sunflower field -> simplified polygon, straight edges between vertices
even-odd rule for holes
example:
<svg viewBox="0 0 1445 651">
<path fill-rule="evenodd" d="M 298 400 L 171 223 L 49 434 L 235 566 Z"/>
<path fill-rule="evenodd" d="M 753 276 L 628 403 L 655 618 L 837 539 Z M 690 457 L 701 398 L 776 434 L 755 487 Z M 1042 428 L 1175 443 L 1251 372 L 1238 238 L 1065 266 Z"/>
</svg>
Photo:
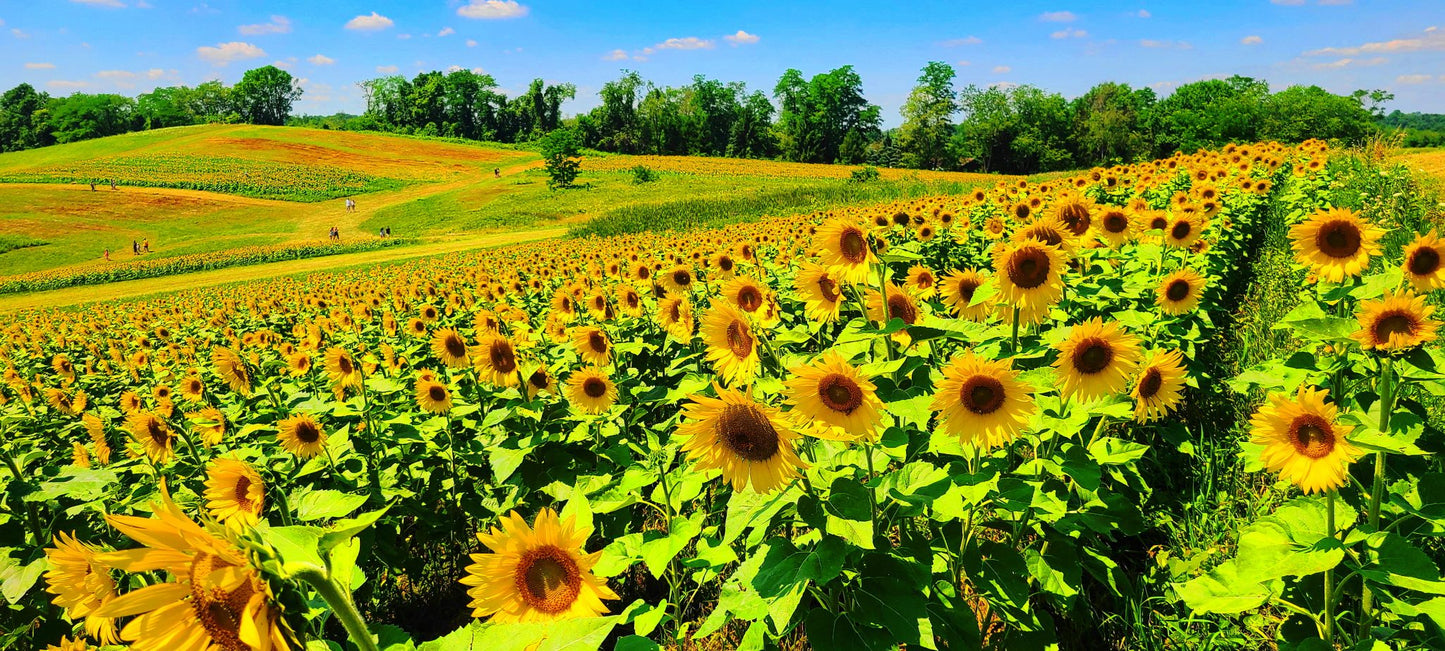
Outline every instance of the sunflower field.
<svg viewBox="0 0 1445 651">
<path fill-rule="evenodd" d="M 19 183 L 65 183 L 106 185 L 111 182 L 127 186 L 173 188 L 215 192 L 266 199 L 307 202 L 314 202 L 403 187 L 404 181 L 371 175 L 333 166 L 262 161 L 235 157 L 158 154 L 97 159 L 78 164 L 16 169 L 0 175 L 0 182 Z"/>
<path fill-rule="evenodd" d="M 1438 421 L 1445 385 L 1432 293 L 1445 286 L 1444 245 L 1415 211 L 1406 219 L 1323 143 L 1245 145 L 1032 183 L 1018 179 L 975 191 L 690 231 L 578 238 L 65 311 L 37 311 L 1 324 L 0 452 L 5 464 L 0 522 L 0 643 L 25 648 L 248 649 L 657 649 L 1442 648 L 1445 619 L 1445 488 Z M 1245 496 L 1221 518 L 1191 516 L 1187 496 L 1227 491 L 1197 481 L 1222 455 L 1239 458 Z M 1227 357 L 1262 279 L 1279 287 L 1290 308 L 1248 340 L 1249 356 Z"/>
</svg>

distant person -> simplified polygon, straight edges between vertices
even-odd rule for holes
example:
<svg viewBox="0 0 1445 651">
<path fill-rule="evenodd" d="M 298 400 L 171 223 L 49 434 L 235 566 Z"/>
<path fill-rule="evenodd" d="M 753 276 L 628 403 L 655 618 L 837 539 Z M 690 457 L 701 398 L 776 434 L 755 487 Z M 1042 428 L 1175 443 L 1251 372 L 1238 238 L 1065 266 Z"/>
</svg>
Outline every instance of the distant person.
<svg viewBox="0 0 1445 651">
<path fill-rule="evenodd" d="M 116 183 L 113 179 L 108 183 L 110 183 L 110 187 L 112 191 L 113 191 L 117 190 Z"/>
<path fill-rule="evenodd" d="M 140 249 L 139 244 L 136 240 L 132 240 L 132 245 L 133 255 L 139 255 Z"/>
<path fill-rule="evenodd" d="M 500 178 L 500 169 L 498 168 L 494 168 L 494 178 Z"/>
<path fill-rule="evenodd" d="M 96 185 L 93 181 L 89 183 L 90 187 L 90 191 L 94 192 L 96 191 Z"/>
<path fill-rule="evenodd" d="M 109 251 L 108 247 L 104 249 L 104 260 L 108 262 L 111 261 L 110 251 Z"/>
<path fill-rule="evenodd" d="M 391 236 L 391 229 L 388 225 L 385 230 L 387 238 Z"/>
<path fill-rule="evenodd" d="M 143 243 L 142 247 L 144 253 L 148 254 L 151 252 L 150 249 L 148 238 L 146 238 Z"/>
</svg>

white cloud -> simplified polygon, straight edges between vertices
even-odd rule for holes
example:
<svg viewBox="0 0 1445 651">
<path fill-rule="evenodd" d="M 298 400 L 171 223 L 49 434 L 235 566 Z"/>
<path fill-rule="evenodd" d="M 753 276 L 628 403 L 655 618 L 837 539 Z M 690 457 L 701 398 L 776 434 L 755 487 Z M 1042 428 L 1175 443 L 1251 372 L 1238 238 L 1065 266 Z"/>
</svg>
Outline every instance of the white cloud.
<svg viewBox="0 0 1445 651">
<path fill-rule="evenodd" d="M 349 30 L 362 31 L 377 31 L 389 28 L 394 25 L 394 21 L 373 11 L 370 15 L 358 15 L 346 23 L 344 27 Z"/>
<path fill-rule="evenodd" d="M 1332 61 L 1314 64 L 1312 67 L 1316 69 L 1338 69 L 1348 67 L 1367 67 L 1381 65 L 1388 63 L 1388 58 L 1384 57 L 1375 57 L 1367 59 L 1358 59 L 1346 57 Z"/>
<path fill-rule="evenodd" d="M 56 67 L 53 63 L 43 62 L 27 62 L 23 66 L 29 70 L 46 70 L 55 69 Z"/>
<path fill-rule="evenodd" d="M 465 43 L 467 47 L 475 47 L 479 44 L 476 40 L 472 39 L 468 39 Z"/>
<path fill-rule="evenodd" d="M 1241 39 L 1240 43 L 1244 45 L 1256 45 L 1262 43 L 1263 39 L 1257 35 L 1250 35 Z"/>
<path fill-rule="evenodd" d="M 1428 74 L 1409 74 L 1407 75 L 1400 75 L 1394 80 L 1398 84 L 1411 85 L 1427 83 L 1432 80 L 1432 76 Z"/>
<path fill-rule="evenodd" d="M 1193 48 L 1192 44 L 1185 41 L 1142 39 L 1139 43 L 1141 47 L 1159 49 L 1175 49 L 1188 50 Z"/>
<path fill-rule="evenodd" d="M 1002 81 L 989 84 L 990 89 L 1007 90 L 1017 88 L 1019 84 L 1013 82 Z"/>
<path fill-rule="evenodd" d="M 264 50 L 252 44 L 234 41 L 211 46 L 204 46 L 197 48 L 196 52 L 199 57 L 217 66 L 224 66 L 235 61 L 257 58 L 265 56 Z"/>
<path fill-rule="evenodd" d="M 1323 6 L 1341 6 L 1353 4 L 1353 0 L 1319 0 L 1319 4 Z"/>
<path fill-rule="evenodd" d="M 1039 16 L 1039 20 L 1046 22 L 1072 22 L 1077 19 L 1076 15 L 1069 11 L 1054 11 L 1052 12 L 1046 12 Z"/>
<path fill-rule="evenodd" d="M 739 29 L 736 33 L 724 36 L 723 38 L 735 47 L 744 44 L 754 44 L 760 41 L 760 37 Z"/>
<path fill-rule="evenodd" d="M 74 90 L 88 87 L 92 84 L 86 81 L 70 80 L 52 80 L 45 83 L 51 88 L 66 90 Z"/>
<path fill-rule="evenodd" d="M 965 60 L 961 60 L 953 64 L 957 67 L 963 67 L 970 66 L 972 62 Z"/>
<path fill-rule="evenodd" d="M 709 39 L 702 39 L 690 36 L 682 38 L 670 38 L 649 48 L 651 50 L 684 50 L 711 49 L 715 46 L 715 42 Z"/>
<path fill-rule="evenodd" d="M 111 8 L 124 8 L 126 5 L 119 0 L 71 0 L 72 3 Z"/>
<path fill-rule="evenodd" d="M 983 43 L 982 39 L 973 35 L 965 37 L 946 40 L 941 43 L 942 46 L 947 47 L 969 46 Z"/>
<path fill-rule="evenodd" d="M 614 61 L 624 60 L 628 58 L 627 52 L 621 49 L 615 49 L 603 56 L 603 60 Z"/>
<path fill-rule="evenodd" d="M 445 27 L 437 33 L 437 37 L 443 37 L 454 34 L 455 30 L 450 27 Z"/>
<path fill-rule="evenodd" d="M 335 63 L 335 60 L 322 54 L 317 54 L 307 58 L 308 62 L 314 65 L 330 65 Z"/>
<path fill-rule="evenodd" d="M 1150 11 L 1144 9 L 1140 9 L 1135 15 L 1139 18 L 1143 19 L 1147 19 L 1153 17 Z"/>
<path fill-rule="evenodd" d="M 385 66 L 378 66 L 375 68 L 376 72 L 383 74 L 396 74 L 400 68 L 394 65 L 387 65 Z"/>
<path fill-rule="evenodd" d="M 134 79 L 140 75 L 131 71 L 121 70 L 105 70 L 97 72 L 94 76 L 97 78 L 111 80 L 125 80 Z"/>
<path fill-rule="evenodd" d="M 1277 5 L 1292 6 L 1299 6 L 1305 4 L 1305 0 L 1271 0 L 1272 3 Z"/>
<path fill-rule="evenodd" d="M 169 76 L 174 77 L 179 74 L 178 70 L 172 69 L 168 71 L 160 68 L 153 68 L 146 71 L 145 76 L 150 80 L 158 80 L 169 75 Z"/>
<path fill-rule="evenodd" d="M 397 37 L 400 40 L 408 40 L 412 38 L 412 35 L 409 33 L 404 33 L 402 34 L 398 34 Z"/>
<path fill-rule="evenodd" d="M 291 32 L 291 22 L 287 17 L 279 15 L 272 15 L 269 22 L 256 24 L 244 25 L 238 26 L 239 34 L 246 35 L 284 34 Z"/>
<path fill-rule="evenodd" d="M 1012 71 L 1011 66 L 1000 65 L 993 68 L 992 72 L 996 74 L 1006 74 Z"/>
<path fill-rule="evenodd" d="M 466 18 L 491 20 L 496 19 L 507 19 L 525 17 L 529 12 L 529 8 L 513 0 L 471 0 L 468 4 L 458 8 L 457 14 Z"/>
<path fill-rule="evenodd" d="M 1050 37 L 1054 39 L 1081 38 L 1085 37 L 1088 35 L 1087 31 L 1078 29 L 1068 28 L 1062 30 L 1056 31 L 1050 34 Z"/>
<path fill-rule="evenodd" d="M 30 34 L 18 28 L 12 28 L 10 31 L 13 36 L 20 39 L 26 39 L 30 37 Z"/>
<path fill-rule="evenodd" d="M 1445 50 L 1445 33 L 1426 29 L 1424 37 L 1401 39 L 1396 39 L 1388 41 L 1368 42 L 1357 46 L 1341 47 L 1327 47 L 1305 52 L 1304 56 L 1354 56 L 1367 53 L 1379 53 Z"/>
</svg>

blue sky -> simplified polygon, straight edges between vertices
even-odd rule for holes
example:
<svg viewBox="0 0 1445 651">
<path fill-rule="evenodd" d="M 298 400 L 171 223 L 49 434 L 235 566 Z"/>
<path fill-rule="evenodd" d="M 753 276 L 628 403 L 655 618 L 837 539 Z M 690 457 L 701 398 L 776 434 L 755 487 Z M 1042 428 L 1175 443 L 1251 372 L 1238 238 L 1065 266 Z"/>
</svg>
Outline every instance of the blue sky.
<svg viewBox="0 0 1445 651">
<path fill-rule="evenodd" d="M 1445 0 L 1214 0 L 1210 2 L 1104 1 L 757 2 L 450 0 L 296 2 L 206 0 L 6 0 L 0 3 L 0 89 L 25 81 L 56 95 L 78 91 L 135 94 L 159 85 L 196 84 L 212 78 L 232 83 L 248 68 L 275 63 L 300 78 L 306 91 L 298 113 L 360 112 L 364 103 L 355 82 L 393 72 L 407 75 L 455 66 L 486 71 L 511 95 L 535 77 L 576 83 L 579 97 L 565 108 L 572 113 L 595 106 L 597 88 L 627 67 L 660 84 L 680 84 L 699 73 L 769 91 L 785 68 L 794 67 L 809 75 L 850 63 L 861 73 L 869 99 L 883 107 L 886 125 L 897 125 L 899 107 L 926 60 L 941 60 L 956 66 L 959 85 L 1032 84 L 1073 97 L 1104 80 L 1154 87 L 1163 96 L 1180 83 L 1238 73 L 1267 79 L 1276 90 L 1294 84 L 1316 84 L 1336 92 L 1382 87 L 1397 94 L 1389 108 L 1445 113 Z"/>
</svg>

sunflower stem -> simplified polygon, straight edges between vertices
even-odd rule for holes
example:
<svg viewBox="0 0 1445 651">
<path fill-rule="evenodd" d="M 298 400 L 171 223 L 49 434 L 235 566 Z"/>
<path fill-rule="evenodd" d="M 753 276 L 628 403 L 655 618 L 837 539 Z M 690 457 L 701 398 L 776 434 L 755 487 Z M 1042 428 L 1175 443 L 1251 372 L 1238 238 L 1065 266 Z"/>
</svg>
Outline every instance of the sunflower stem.
<svg viewBox="0 0 1445 651">
<path fill-rule="evenodd" d="M 1011 354 L 1015 356 L 1019 355 L 1019 330 L 1020 308 L 1014 306 L 1012 313 L 1013 317 L 1012 322 L 1011 347 Z"/>
<path fill-rule="evenodd" d="M 874 535 L 878 536 L 878 508 L 875 494 L 871 484 L 876 476 L 872 457 L 873 449 L 873 445 L 869 444 L 864 446 L 865 456 L 867 465 L 868 477 L 865 487 L 868 495 L 870 507 L 870 520 Z"/>
<path fill-rule="evenodd" d="M 1388 435 L 1393 407 L 1394 396 L 1393 377 L 1393 358 L 1386 356 L 1381 359 L 1381 373 L 1377 381 L 1377 391 L 1380 408 L 1379 429 L 1382 434 Z M 1375 453 L 1373 480 L 1368 507 L 1368 522 L 1371 531 L 1378 531 L 1380 516 L 1381 502 L 1385 486 L 1385 475 L 1386 457 L 1385 452 L 1379 451 Z M 1362 629 L 1367 630 L 1373 615 L 1373 595 L 1367 584 L 1362 584 L 1361 617 Z"/>
<path fill-rule="evenodd" d="M 34 545 L 38 548 L 43 546 L 42 534 L 43 534 L 38 514 L 34 503 L 21 500 L 25 506 L 29 532 L 34 540 Z M 8 447 L 0 446 L 0 450 L 3 454 L 6 464 L 17 483 L 24 483 L 21 471 Z"/>
<path fill-rule="evenodd" d="M 342 624 L 352 642 L 361 651 L 379 651 L 377 646 L 365 622 L 353 604 L 350 593 L 339 586 L 326 570 L 316 567 L 308 567 L 292 573 L 294 578 L 310 584 L 327 603 L 333 613 Z"/>
<path fill-rule="evenodd" d="M 1323 624 L 1325 641 L 1333 647 L 1335 617 L 1334 589 L 1334 567 L 1325 570 L 1324 577 L 1324 596 L 1325 608 Z M 1329 537 L 1334 538 L 1336 534 L 1335 511 L 1335 499 L 1337 491 L 1332 489 L 1327 492 L 1326 498 L 1327 512 L 1327 530 Z"/>
</svg>

